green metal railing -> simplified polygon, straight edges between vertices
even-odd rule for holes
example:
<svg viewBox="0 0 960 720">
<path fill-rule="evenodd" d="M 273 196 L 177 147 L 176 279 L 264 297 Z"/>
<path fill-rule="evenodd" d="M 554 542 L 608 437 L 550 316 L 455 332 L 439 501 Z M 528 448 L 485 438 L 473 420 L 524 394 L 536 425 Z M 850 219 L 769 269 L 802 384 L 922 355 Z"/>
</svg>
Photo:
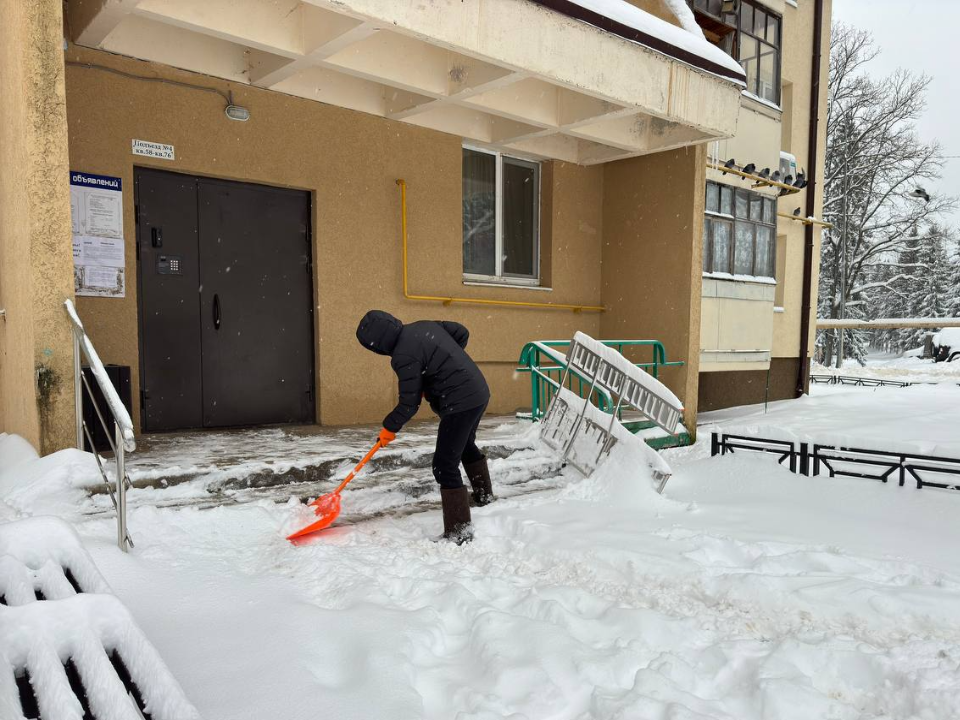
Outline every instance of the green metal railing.
<svg viewBox="0 0 960 720">
<path fill-rule="evenodd" d="M 564 377 L 567 368 L 566 355 L 555 348 L 569 346 L 570 341 L 535 341 L 527 343 L 522 350 L 517 371 L 531 373 L 531 410 L 529 414 L 519 412 L 517 417 L 526 417 L 532 420 L 539 420 L 544 416 Z M 601 342 L 623 354 L 626 348 L 651 348 L 652 360 L 648 362 L 637 362 L 636 366 L 649 372 L 653 377 L 658 378 L 662 367 L 683 366 L 683 361 L 667 361 L 665 348 L 661 342 L 656 340 L 606 340 Z M 591 379 L 583 376 L 572 367 L 566 375 L 566 387 L 582 398 L 589 397 L 604 412 L 612 412 L 614 405 L 607 393 L 594 387 Z"/>
</svg>

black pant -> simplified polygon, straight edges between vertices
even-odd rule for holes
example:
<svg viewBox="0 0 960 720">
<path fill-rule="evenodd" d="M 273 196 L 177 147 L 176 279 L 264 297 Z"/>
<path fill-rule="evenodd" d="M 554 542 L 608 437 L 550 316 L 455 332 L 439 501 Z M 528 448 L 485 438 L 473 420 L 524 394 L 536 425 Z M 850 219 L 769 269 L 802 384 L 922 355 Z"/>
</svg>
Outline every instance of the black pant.
<svg viewBox="0 0 960 720">
<path fill-rule="evenodd" d="M 472 409 L 451 414 L 441 418 L 432 466 L 434 477 L 443 489 L 454 489 L 464 486 L 459 467 L 461 463 L 469 464 L 485 458 L 476 445 L 476 432 L 481 419 L 486 409 L 486 405 Z"/>
</svg>

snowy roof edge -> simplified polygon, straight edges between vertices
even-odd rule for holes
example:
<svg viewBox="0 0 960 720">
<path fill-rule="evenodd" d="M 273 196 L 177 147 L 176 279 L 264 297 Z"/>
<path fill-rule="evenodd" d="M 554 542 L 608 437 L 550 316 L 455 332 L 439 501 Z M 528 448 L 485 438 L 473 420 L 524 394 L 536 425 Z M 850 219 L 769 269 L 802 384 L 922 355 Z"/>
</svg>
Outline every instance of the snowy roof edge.
<svg viewBox="0 0 960 720">
<path fill-rule="evenodd" d="M 680 27 L 676 27 L 625 2 L 626 9 L 640 13 L 649 18 L 649 23 L 632 23 L 624 13 L 603 13 L 599 6 L 595 10 L 582 0 L 529 0 L 534 3 L 622 38 L 639 44 L 683 63 L 741 85 L 745 87 L 746 75 L 738 63 L 702 38 L 698 38 Z M 660 24 L 689 36 L 690 45 L 703 43 L 710 54 L 723 53 L 725 62 L 712 59 L 692 47 L 686 47 L 648 32 Z"/>
</svg>

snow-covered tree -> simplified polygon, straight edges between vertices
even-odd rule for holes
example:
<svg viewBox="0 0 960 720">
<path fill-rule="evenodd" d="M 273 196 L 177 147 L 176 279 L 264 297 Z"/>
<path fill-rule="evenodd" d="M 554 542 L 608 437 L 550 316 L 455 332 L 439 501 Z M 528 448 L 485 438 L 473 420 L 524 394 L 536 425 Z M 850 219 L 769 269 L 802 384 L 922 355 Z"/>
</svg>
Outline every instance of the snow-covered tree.
<svg viewBox="0 0 960 720">
<path fill-rule="evenodd" d="M 877 300 L 897 284 L 915 278 L 915 268 L 897 261 L 911 238 L 914 228 L 929 226 L 931 221 L 956 206 L 953 198 L 929 195 L 927 191 L 940 177 L 945 158 L 939 143 L 919 140 L 913 124 L 925 110 L 925 93 L 930 79 L 901 70 L 881 79 L 870 78 L 864 67 L 879 54 L 869 33 L 839 23 L 833 29 L 828 106 L 826 165 L 824 176 L 824 217 L 835 226 L 824 232 L 822 247 L 819 308 L 821 317 L 867 317 Z M 865 351 L 865 333 L 846 333 L 844 356 L 861 358 Z M 824 338 L 825 362 L 829 364 L 835 357 L 835 332 Z M 879 272 L 879 266 L 893 262 L 896 272 Z"/>
</svg>

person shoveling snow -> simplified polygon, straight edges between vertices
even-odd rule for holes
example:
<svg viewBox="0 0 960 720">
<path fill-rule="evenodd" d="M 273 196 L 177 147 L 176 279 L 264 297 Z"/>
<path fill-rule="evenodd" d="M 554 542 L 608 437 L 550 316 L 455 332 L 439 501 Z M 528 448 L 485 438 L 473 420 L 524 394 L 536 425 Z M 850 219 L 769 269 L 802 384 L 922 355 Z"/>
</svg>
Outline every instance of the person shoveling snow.
<svg viewBox="0 0 960 720">
<path fill-rule="evenodd" d="M 371 310 L 361 319 L 356 332 L 358 340 L 366 349 L 391 358 L 391 366 L 398 377 L 399 398 L 396 407 L 385 417 L 379 437 L 380 446 L 385 447 L 417 412 L 422 399 L 426 399 L 440 420 L 432 468 L 434 476 L 440 486 L 444 529 L 442 537 L 460 544 L 472 538 L 470 505 L 483 506 L 494 500 L 486 458 L 476 445 L 476 432 L 491 396 L 483 374 L 465 350 L 470 333 L 463 325 L 448 321 L 419 321 L 406 325 L 385 311 Z M 473 492 L 464 486 L 459 467 L 462 463 Z"/>
</svg>

